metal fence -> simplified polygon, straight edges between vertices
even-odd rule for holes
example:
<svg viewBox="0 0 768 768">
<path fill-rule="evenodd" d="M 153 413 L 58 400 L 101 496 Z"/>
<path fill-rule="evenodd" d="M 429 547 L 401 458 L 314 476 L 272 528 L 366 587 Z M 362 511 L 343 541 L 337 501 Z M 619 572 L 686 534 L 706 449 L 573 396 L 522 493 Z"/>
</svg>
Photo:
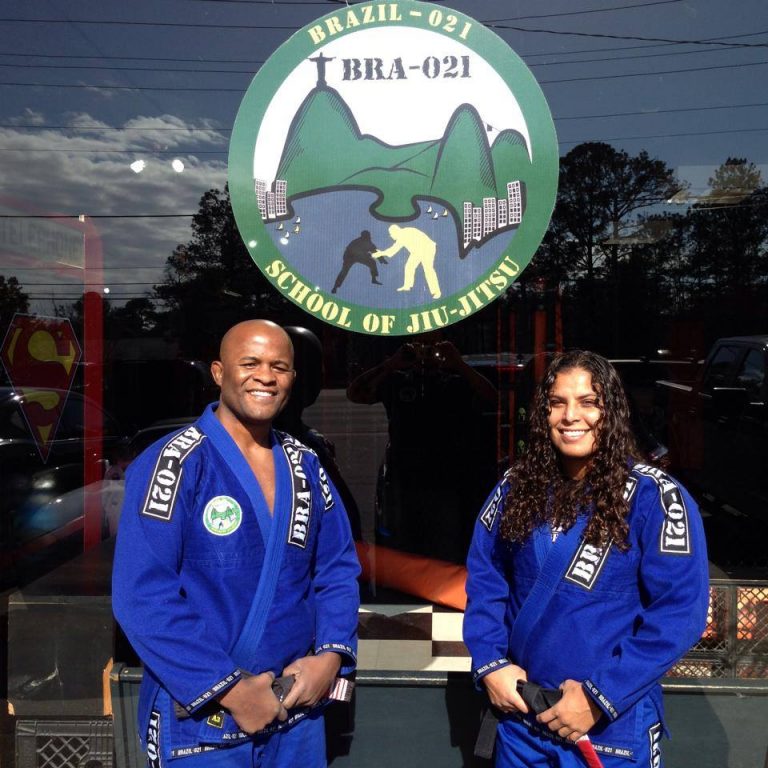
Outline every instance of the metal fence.
<svg viewBox="0 0 768 768">
<path fill-rule="evenodd" d="M 710 601 L 707 626 L 700 640 L 683 659 L 669 671 L 667 678 L 702 678 L 743 680 L 756 679 L 768 680 L 768 581 L 734 581 L 723 579 L 711 579 L 710 584 Z"/>
</svg>

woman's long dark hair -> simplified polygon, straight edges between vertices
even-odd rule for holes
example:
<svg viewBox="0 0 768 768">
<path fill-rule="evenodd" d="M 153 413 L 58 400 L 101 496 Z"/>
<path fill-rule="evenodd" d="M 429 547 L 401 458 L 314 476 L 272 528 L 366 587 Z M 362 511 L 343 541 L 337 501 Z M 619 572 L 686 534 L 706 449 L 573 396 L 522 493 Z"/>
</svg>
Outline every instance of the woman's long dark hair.
<svg viewBox="0 0 768 768">
<path fill-rule="evenodd" d="M 514 464 L 511 471 L 512 492 L 507 495 L 501 525 L 502 535 L 510 541 L 522 542 L 529 537 L 535 528 L 545 523 L 567 530 L 572 526 L 579 514 L 591 509 L 591 515 L 584 534 L 585 541 L 595 546 L 606 546 L 611 540 L 624 550 L 628 547 L 627 503 L 623 496 L 632 461 L 639 458 L 630 423 L 630 411 L 621 381 L 614 367 L 603 357 L 593 352 L 578 350 L 555 356 L 535 393 L 531 411 L 528 449 L 521 459 Z M 598 396 L 601 415 L 596 427 L 596 450 L 582 479 L 572 480 L 563 475 L 558 454 L 551 440 L 548 419 L 550 411 L 549 399 L 557 374 L 580 368 L 590 374 L 592 386 Z"/>
</svg>

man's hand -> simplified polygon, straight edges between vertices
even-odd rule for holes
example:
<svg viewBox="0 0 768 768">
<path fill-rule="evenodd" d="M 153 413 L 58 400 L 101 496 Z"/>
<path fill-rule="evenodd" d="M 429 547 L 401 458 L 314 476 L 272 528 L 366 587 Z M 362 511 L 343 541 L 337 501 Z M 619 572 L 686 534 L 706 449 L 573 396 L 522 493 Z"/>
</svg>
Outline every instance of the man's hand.
<svg viewBox="0 0 768 768">
<path fill-rule="evenodd" d="M 333 652 L 326 652 L 318 655 L 306 656 L 298 659 L 285 667 L 281 675 L 292 675 L 296 681 L 282 703 L 287 709 L 297 706 L 314 706 L 329 693 L 341 666 L 341 656 Z"/>
<path fill-rule="evenodd" d="M 518 680 L 527 680 L 527 672 L 516 665 L 508 665 L 489 674 L 482 678 L 492 705 L 503 712 L 517 712 L 528 713 L 528 707 L 518 693 L 516 687 Z"/>
<path fill-rule="evenodd" d="M 556 705 L 538 715 L 537 720 L 562 737 L 575 741 L 589 731 L 599 719 L 602 713 L 595 701 L 586 693 L 581 683 L 570 679 L 563 682 L 560 687 L 564 695 Z"/>
<path fill-rule="evenodd" d="M 255 676 L 242 677 L 239 682 L 225 692 L 219 699 L 220 704 L 228 710 L 241 729 L 247 733 L 251 734 L 262 729 L 276 720 L 283 721 L 287 719 L 287 711 L 271 690 L 271 685 L 274 679 L 274 673 L 266 672 Z"/>
</svg>

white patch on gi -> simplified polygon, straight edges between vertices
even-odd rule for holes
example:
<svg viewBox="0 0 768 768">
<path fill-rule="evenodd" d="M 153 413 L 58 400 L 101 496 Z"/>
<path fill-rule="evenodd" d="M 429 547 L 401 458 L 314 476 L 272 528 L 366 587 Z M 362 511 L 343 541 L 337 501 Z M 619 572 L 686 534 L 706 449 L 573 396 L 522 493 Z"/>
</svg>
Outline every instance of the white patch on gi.
<svg viewBox="0 0 768 768">
<path fill-rule="evenodd" d="M 203 514 L 203 522 L 207 530 L 211 533 L 218 536 L 227 536 L 232 534 L 240 527 L 243 516 L 241 507 L 236 500 L 228 496 L 216 496 L 206 504 Z"/>
</svg>

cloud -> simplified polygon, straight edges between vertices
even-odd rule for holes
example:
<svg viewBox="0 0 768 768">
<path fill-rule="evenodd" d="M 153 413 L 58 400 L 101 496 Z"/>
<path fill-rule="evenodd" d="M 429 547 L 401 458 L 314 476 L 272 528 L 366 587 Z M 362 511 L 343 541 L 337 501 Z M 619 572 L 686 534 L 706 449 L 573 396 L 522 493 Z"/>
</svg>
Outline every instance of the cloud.
<svg viewBox="0 0 768 768">
<path fill-rule="evenodd" d="M 191 239 L 191 218 L 178 215 L 197 213 L 200 197 L 210 188 L 222 189 L 226 182 L 226 153 L 228 137 L 209 120 L 184 121 L 171 115 L 137 116 L 118 126 L 110 126 L 87 113 L 69 113 L 59 125 L 48 127 L 43 115 L 29 111 L 5 123 L 41 126 L 33 132 L 16 127 L 0 128 L 5 193 L 16 200 L 21 211 L 92 216 L 102 241 L 106 281 L 115 295 L 130 293 L 137 296 L 152 286 L 122 286 L 118 284 L 161 281 L 166 260 L 177 244 Z M 40 272 L 18 271 L 21 284 L 55 281 L 40 279 Z M 138 159 L 147 163 L 142 173 L 134 173 L 129 166 Z M 183 162 L 184 172 L 176 172 L 170 164 L 177 158 Z M 36 296 L 42 291 L 29 287 L 28 292 Z M 74 287 L 68 285 L 64 290 L 71 296 Z M 209 151 L 222 152 L 214 155 L 204 154 Z"/>
</svg>

